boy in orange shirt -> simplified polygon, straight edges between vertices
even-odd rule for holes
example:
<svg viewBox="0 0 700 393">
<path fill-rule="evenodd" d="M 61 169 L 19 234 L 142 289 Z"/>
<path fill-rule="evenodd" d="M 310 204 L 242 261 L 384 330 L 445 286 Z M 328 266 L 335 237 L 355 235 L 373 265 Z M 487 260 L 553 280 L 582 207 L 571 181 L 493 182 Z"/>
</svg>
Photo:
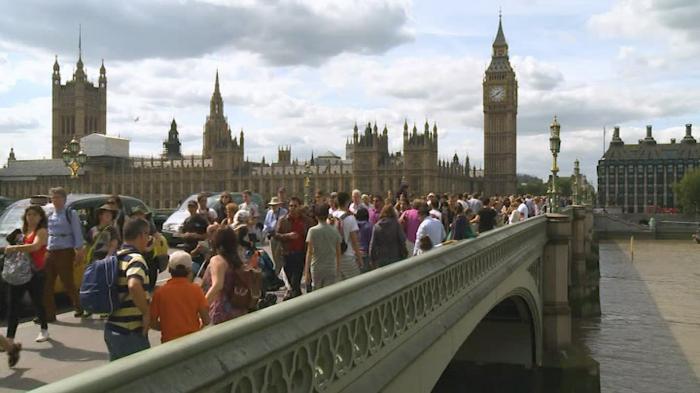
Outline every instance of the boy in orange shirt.
<svg viewBox="0 0 700 393">
<path fill-rule="evenodd" d="M 170 256 L 168 267 L 172 278 L 164 285 L 155 291 L 150 307 L 152 327 L 161 331 L 161 342 L 166 342 L 200 330 L 204 326 L 210 323 L 209 308 L 201 287 L 190 282 L 189 276 L 192 268 L 192 259 L 189 253 L 182 251 L 177 251 Z"/>
</svg>

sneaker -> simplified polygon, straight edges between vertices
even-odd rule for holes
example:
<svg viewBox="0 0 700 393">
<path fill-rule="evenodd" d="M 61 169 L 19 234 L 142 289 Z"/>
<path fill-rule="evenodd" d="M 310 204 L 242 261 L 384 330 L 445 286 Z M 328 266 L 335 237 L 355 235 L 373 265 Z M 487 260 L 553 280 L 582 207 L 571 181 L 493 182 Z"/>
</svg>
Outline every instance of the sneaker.
<svg viewBox="0 0 700 393">
<path fill-rule="evenodd" d="M 45 342 L 49 340 L 49 334 L 47 330 L 42 329 L 37 337 L 36 336 L 35 342 Z"/>
</svg>

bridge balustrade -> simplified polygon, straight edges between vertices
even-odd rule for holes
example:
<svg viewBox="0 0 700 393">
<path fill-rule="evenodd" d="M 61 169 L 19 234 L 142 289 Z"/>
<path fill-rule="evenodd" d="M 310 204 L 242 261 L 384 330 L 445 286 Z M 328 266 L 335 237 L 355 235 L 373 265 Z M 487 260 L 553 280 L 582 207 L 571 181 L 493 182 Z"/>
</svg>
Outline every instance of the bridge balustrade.
<svg viewBox="0 0 700 393">
<path fill-rule="evenodd" d="M 285 302 L 201 331 L 41 388 L 38 392 L 237 392 L 305 392 L 376 391 L 387 385 L 402 370 L 409 366 L 414 354 L 427 351 L 438 337 L 466 312 L 516 269 L 527 269 L 531 277 L 529 286 L 541 294 L 543 290 L 544 250 L 548 240 L 547 217 L 541 216 L 485 233 L 476 239 L 462 241 L 440 247 L 420 256 L 410 258 Z M 536 311 L 533 318 L 538 327 L 537 346 L 541 347 L 542 311 Z M 540 295 L 530 300 L 532 310 L 542 310 Z"/>
</svg>

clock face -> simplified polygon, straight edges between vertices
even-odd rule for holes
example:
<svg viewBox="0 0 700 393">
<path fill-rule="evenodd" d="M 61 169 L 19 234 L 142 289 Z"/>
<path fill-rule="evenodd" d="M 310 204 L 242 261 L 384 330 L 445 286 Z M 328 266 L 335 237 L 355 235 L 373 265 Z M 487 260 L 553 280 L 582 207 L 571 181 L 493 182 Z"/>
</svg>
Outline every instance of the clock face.
<svg viewBox="0 0 700 393">
<path fill-rule="evenodd" d="M 505 88 L 502 86 L 495 86 L 490 89 L 489 94 L 490 100 L 496 102 L 500 102 L 504 100 L 505 98 Z"/>
</svg>

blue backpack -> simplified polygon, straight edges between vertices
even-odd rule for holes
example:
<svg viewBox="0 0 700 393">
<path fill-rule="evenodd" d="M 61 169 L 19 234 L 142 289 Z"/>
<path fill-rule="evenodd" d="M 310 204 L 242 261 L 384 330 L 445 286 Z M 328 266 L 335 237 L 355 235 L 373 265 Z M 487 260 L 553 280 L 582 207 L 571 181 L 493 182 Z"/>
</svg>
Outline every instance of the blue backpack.
<svg viewBox="0 0 700 393">
<path fill-rule="evenodd" d="M 118 308 L 120 303 L 118 291 L 119 263 L 117 257 L 113 255 L 100 260 L 96 260 L 85 268 L 83 279 L 80 289 L 80 301 L 82 308 L 86 311 L 91 313 L 110 314 Z"/>
</svg>

